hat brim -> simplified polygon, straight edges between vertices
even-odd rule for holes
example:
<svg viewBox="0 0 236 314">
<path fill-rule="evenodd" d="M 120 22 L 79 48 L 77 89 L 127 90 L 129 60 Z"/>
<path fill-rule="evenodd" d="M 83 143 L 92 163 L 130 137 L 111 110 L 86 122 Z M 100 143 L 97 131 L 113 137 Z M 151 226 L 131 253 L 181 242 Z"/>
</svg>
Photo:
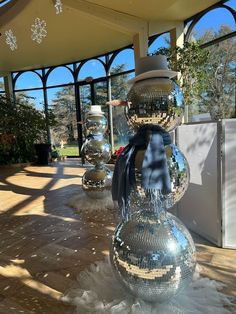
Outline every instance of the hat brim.
<svg viewBox="0 0 236 314">
<path fill-rule="evenodd" d="M 100 114 L 101 115 L 105 112 L 99 111 L 91 111 L 87 112 L 87 114 L 92 114 L 90 115 L 95 114 Z"/>
<path fill-rule="evenodd" d="M 159 78 L 157 77 L 166 78 L 172 78 L 176 76 L 177 76 L 178 72 L 170 70 L 152 70 L 154 71 L 150 71 L 142 73 L 136 76 L 132 79 L 127 82 L 130 84 L 132 84 L 138 81 L 151 78 Z"/>
</svg>

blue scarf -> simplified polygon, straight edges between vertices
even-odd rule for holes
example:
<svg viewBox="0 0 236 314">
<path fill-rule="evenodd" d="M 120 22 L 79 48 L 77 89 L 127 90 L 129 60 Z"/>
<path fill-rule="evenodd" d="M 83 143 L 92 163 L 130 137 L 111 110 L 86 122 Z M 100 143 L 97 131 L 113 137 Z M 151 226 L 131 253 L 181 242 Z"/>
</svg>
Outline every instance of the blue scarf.
<svg viewBox="0 0 236 314">
<path fill-rule="evenodd" d="M 112 188 L 112 196 L 114 201 L 118 201 L 119 208 L 123 211 L 126 211 L 127 203 L 131 190 L 135 185 L 135 158 L 137 151 L 145 149 L 145 153 L 142 165 L 141 174 L 141 185 L 146 190 L 161 190 L 162 194 L 167 194 L 171 192 L 171 183 L 167 163 L 165 149 L 164 145 L 169 145 L 171 142 L 171 137 L 164 129 L 157 125 L 145 125 L 140 127 L 135 135 L 130 140 L 128 145 L 124 149 L 117 159 L 113 175 Z"/>
</svg>

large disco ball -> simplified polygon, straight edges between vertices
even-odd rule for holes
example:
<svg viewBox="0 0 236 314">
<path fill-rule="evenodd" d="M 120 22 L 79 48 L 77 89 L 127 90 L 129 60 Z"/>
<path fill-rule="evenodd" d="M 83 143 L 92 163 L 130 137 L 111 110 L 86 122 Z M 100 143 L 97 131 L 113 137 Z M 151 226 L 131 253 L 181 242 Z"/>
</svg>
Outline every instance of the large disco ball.
<svg viewBox="0 0 236 314">
<path fill-rule="evenodd" d="M 107 139 L 105 138 L 101 135 L 102 136 L 95 136 L 89 139 L 85 144 L 83 149 L 84 151 L 84 155 L 87 161 L 92 164 L 101 163 L 105 164 L 106 163 L 110 160 L 111 156 L 111 147 Z"/>
<path fill-rule="evenodd" d="M 109 196 L 111 192 L 112 178 L 112 171 L 110 170 L 106 167 L 102 166 L 102 167 L 97 166 L 93 167 L 95 168 L 87 169 L 82 178 L 82 187 L 85 193 L 91 198 L 103 198 Z"/>
<path fill-rule="evenodd" d="M 162 302 L 172 297 L 178 293 L 190 283 L 195 269 L 196 261 L 195 247 L 191 235 L 179 219 L 169 213 L 163 213 L 162 217 L 158 217 L 156 214 L 149 212 L 148 207 L 143 211 L 135 214 L 132 219 L 121 223 L 117 228 L 114 235 L 110 252 L 110 259 L 115 273 L 119 281 L 135 296 L 150 302 Z"/>
<path fill-rule="evenodd" d="M 182 198 L 188 187 L 190 178 L 190 172 L 188 162 L 183 154 L 175 144 L 165 145 L 166 158 L 171 182 L 171 193 L 166 195 L 159 195 L 162 199 L 163 204 L 166 208 L 170 208 Z M 130 204 L 140 202 L 140 198 L 143 199 L 145 192 L 141 185 L 141 173 L 142 165 L 145 153 L 145 150 L 138 150 L 135 157 L 135 176 L 136 184 L 130 196 Z"/>
<path fill-rule="evenodd" d="M 103 134 L 106 132 L 107 128 L 107 120 L 104 114 L 102 113 L 88 113 L 86 117 L 85 125 L 86 134 L 88 135 L 92 135 Z"/>
<path fill-rule="evenodd" d="M 130 124 L 136 129 L 140 126 L 146 124 L 157 124 L 164 128 L 168 132 L 173 130 L 181 123 L 184 109 L 184 101 L 182 92 L 179 86 L 173 81 L 167 78 L 154 78 L 135 82 L 129 92 L 127 98 L 129 105 L 126 109 L 127 118 Z"/>
</svg>

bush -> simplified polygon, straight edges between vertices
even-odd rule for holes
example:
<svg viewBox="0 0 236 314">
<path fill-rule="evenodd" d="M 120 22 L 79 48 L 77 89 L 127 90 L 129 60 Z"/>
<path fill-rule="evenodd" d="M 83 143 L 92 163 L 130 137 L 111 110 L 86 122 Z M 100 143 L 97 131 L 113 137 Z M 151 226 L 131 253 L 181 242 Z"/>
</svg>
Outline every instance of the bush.
<svg viewBox="0 0 236 314">
<path fill-rule="evenodd" d="M 29 103 L 17 103 L 3 97 L 0 97 L 0 164 L 22 163 L 25 162 L 33 161 L 35 157 L 34 144 L 37 143 L 47 143 L 47 127 L 45 115 L 40 111 L 36 109 Z"/>
</svg>

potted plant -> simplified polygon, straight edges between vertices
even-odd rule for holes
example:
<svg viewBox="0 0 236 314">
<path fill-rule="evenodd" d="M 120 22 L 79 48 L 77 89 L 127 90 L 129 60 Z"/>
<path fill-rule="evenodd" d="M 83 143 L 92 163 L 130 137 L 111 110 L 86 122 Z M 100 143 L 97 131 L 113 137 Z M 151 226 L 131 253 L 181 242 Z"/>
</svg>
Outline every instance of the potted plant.
<svg viewBox="0 0 236 314">
<path fill-rule="evenodd" d="M 46 118 L 43 112 L 39 111 L 26 101 L 15 102 L 4 97 L 0 97 L 0 164 L 22 163 L 34 161 L 35 159 L 35 148 L 37 154 L 39 150 L 35 147 L 40 147 L 49 154 L 50 146 L 48 140 L 48 136 Z M 43 159 L 39 156 L 38 162 L 44 164 L 48 162 L 48 158 L 44 154 Z M 54 124 L 55 122 L 51 114 L 47 119 L 50 125 Z"/>
</svg>

